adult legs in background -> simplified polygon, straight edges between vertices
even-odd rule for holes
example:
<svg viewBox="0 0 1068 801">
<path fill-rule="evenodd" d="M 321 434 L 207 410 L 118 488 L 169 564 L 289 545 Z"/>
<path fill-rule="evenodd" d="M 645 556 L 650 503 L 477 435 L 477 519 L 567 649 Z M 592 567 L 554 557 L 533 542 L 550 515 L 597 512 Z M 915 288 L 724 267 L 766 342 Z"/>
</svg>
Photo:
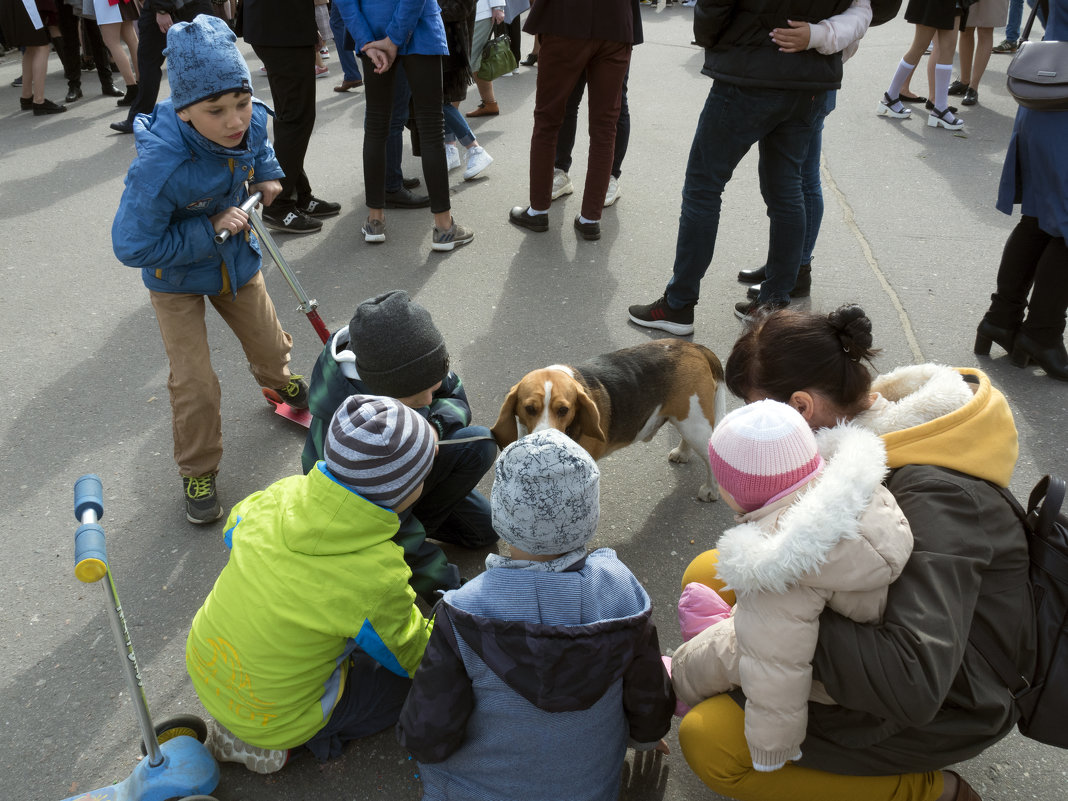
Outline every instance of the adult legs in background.
<svg viewBox="0 0 1068 801">
<path fill-rule="evenodd" d="M 330 3 L 330 9 L 329 24 L 335 46 L 335 50 L 343 71 L 343 81 L 347 83 L 362 82 L 362 77 L 357 59 L 354 53 L 353 43 L 345 27 L 338 8 L 336 4 Z M 347 87 L 340 90 L 347 91 Z"/>
<path fill-rule="evenodd" d="M 600 221 L 613 166 L 617 125 L 621 110 L 622 86 L 629 67 L 632 47 L 628 44 L 603 42 L 586 65 L 588 94 L 589 135 L 590 140 L 587 171 L 583 196 L 581 215 L 584 221 Z"/>
<path fill-rule="evenodd" d="M 304 162 L 315 121 L 315 47 L 281 47 L 254 45 L 253 49 L 266 68 L 275 112 L 272 138 L 276 155 L 285 176 L 281 179 L 282 191 L 272 204 L 272 208 L 279 213 L 305 203 L 311 198 L 312 192 L 309 180 L 304 170 Z"/>
<path fill-rule="evenodd" d="M 390 70 L 394 72 L 393 95 L 392 108 L 385 148 L 385 189 L 387 193 L 400 191 L 403 187 L 402 159 L 403 155 L 403 133 L 409 117 L 410 109 L 411 92 L 402 61 L 397 58 Z"/>
<path fill-rule="evenodd" d="M 128 91 L 132 88 L 135 93 L 138 80 L 131 63 L 131 57 L 136 64 L 138 47 L 138 41 L 134 22 L 129 22 L 103 24 L 98 26 L 103 40 L 122 76 Z M 129 57 L 121 45 L 125 43 L 129 51 Z"/>
</svg>

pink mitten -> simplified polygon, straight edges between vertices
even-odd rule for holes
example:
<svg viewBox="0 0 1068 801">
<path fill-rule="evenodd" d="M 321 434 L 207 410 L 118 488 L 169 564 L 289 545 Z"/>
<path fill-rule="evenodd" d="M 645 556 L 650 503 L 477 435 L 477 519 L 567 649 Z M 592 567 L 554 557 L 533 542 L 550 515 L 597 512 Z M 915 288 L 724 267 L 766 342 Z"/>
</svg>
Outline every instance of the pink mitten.
<svg viewBox="0 0 1068 801">
<path fill-rule="evenodd" d="M 701 583 L 691 582 L 683 589 L 678 605 L 678 617 L 683 641 L 688 641 L 705 629 L 729 616 L 731 608 L 713 589 Z"/>
</svg>

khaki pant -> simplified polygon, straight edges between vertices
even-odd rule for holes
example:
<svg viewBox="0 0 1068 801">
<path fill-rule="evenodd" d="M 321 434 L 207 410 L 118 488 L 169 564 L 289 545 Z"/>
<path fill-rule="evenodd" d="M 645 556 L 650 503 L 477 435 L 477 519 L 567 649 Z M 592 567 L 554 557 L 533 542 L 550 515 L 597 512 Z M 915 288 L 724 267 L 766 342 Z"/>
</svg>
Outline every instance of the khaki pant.
<svg viewBox="0 0 1068 801">
<path fill-rule="evenodd" d="M 279 388 L 287 384 L 291 375 L 288 365 L 293 338 L 281 328 L 261 273 L 257 272 L 234 296 L 166 293 L 149 291 L 170 365 L 168 383 L 172 412 L 174 456 L 182 476 L 197 476 L 216 473 L 222 456 L 221 387 L 211 364 L 204 309 L 206 297 L 240 341 L 254 377 L 262 387 Z"/>
</svg>

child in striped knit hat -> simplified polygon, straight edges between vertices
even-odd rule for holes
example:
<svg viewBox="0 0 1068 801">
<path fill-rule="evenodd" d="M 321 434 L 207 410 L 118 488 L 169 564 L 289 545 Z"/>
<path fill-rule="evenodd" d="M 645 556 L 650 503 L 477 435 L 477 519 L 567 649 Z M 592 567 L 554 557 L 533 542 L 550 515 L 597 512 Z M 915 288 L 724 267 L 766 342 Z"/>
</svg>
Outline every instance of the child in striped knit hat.
<svg viewBox="0 0 1068 801">
<path fill-rule="evenodd" d="M 392 540 L 402 512 L 419 498 L 438 446 L 431 423 L 400 401 L 388 397 L 353 395 L 341 404 L 327 428 L 323 459 L 306 475 L 287 477 L 237 503 L 226 524 L 225 540 L 232 554 L 192 624 L 186 647 L 186 665 L 196 692 L 215 723 L 207 745 L 217 760 L 237 762 L 260 774 L 279 771 L 295 753 L 310 752 L 321 761 L 340 755 L 344 742 L 371 735 L 395 724 L 428 641 L 431 627 L 418 607 L 402 551 Z"/>
<path fill-rule="evenodd" d="M 786 404 L 766 399 L 746 405 L 723 418 L 709 441 L 709 456 L 723 498 L 735 512 L 738 525 L 726 531 L 718 542 L 717 587 L 688 583 L 678 606 L 685 642 L 675 653 L 670 668 L 678 700 L 700 715 L 701 701 L 738 688 L 744 693 L 745 737 L 755 770 L 772 771 L 801 758 L 809 701 L 836 703 L 811 675 L 821 613 L 828 608 L 859 622 L 880 623 L 889 588 L 912 553 L 912 534 L 907 520 L 882 481 L 887 471 L 885 446 L 879 436 L 849 423 L 812 433 L 802 415 Z"/>
</svg>

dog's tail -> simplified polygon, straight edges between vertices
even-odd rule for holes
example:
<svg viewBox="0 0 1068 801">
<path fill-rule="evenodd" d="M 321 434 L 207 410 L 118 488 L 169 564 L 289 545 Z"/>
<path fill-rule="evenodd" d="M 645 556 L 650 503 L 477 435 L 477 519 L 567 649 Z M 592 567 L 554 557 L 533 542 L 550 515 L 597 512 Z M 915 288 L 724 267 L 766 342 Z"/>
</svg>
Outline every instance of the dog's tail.
<svg viewBox="0 0 1068 801">
<path fill-rule="evenodd" d="M 719 357 L 710 349 L 702 345 L 695 343 L 702 354 L 706 359 L 716 383 L 716 393 L 714 403 L 714 410 L 715 418 L 714 425 L 718 425 L 726 414 L 726 386 L 724 382 L 725 373 Z"/>
<path fill-rule="evenodd" d="M 699 350 L 706 359 L 712 372 L 713 376 L 718 383 L 722 382 L 724 378 L 724 369 L 718 356 L 710 349 L 698 343 L 694 343 Z"/>
</svg>

